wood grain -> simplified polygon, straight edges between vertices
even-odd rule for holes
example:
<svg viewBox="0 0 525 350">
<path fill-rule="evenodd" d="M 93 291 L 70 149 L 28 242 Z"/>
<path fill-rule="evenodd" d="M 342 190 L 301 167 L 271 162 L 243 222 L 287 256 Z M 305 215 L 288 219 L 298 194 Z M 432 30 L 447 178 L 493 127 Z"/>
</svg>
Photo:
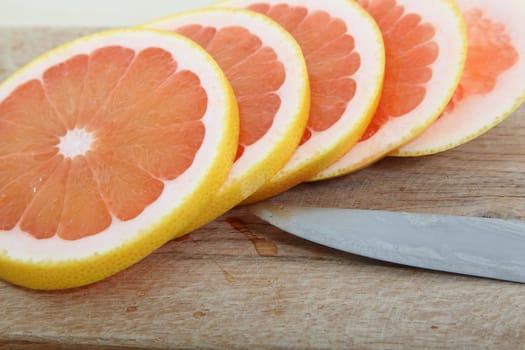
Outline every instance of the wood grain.
<svg viewBox="0 0 525 350">
<path fill-rule="evenodd" d="M 245 208 L 237 208 L 208 225 L 179 240 L 171 242 L 138 264 L 111 278 L 87 287 L 58 292 L 36 292 L 16 287 L 0 281 L 0 349 L 307 349 L 519 349 L 525 342 L 525 286 L 516 284 L 421 270 L 383 263 L 321 247 L 294 237 L 267 224 L 250 215 Z M 274 203 L 398 210 L 525 219 L 525 109 L 523 107 L 508 120 L 484 136 L 455 150 L 434 156 L 414 159 L 388 158 L 356 174 L 329 181 L 301 185 L 273 199 Z M 0 29 L 0 79 L 39 53 L 93 29 L 15 29 Z"/>
</svg>

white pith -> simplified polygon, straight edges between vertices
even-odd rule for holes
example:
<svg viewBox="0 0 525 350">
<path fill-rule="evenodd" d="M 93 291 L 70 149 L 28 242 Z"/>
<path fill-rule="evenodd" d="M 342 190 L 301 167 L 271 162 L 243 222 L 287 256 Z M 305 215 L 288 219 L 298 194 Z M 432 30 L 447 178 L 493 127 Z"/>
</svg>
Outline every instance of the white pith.
<svg viewBox="0 0 525 350">
<path fill-rule="evenodd" d="M 423 23 L 427 22 L 433 25 L 436 31 L 433 39 L 439 46 L 439 57 L 431 66 L 433 73 L 431 80 L 427 84 L 426 97 L 418 107 L 403 116 L 391 119 L 375 134 L 370 138 L 357 144 L 344 156 L 337 162 L 319 174 L 319 178 L 334 176 L 355 169 L 372 161 L 380 158 L 392 150 L 407 142 L 421 132 L 423 127 L 436 118 L 439 112 L 439 108 L 446 105 L 451 96 L 463 67 L 465 52 L 462 39 L 464 27 L 460 18 L 450 2 L 445 0 L 422 1 L 418 0 L 396 0 L 397 4 L 404 6 L 405 10 L 404 14 L 415 13 L 420 15 Z"/>
<path fill-rule="evenodd" d="M 253 144 L 245 147 L 243 155 L 234 163 L 227 180 L 220 190 L 222 194 L 227 193 L 235 182 L 243 178 L 255 168 L 267 160 L 286 139 L 285 137 L 296 124 L 299 111 L 301 110 L 304 97 L 304 92 L 308 85 L 307 75 L 304 61 L 301 55 L 297 54 L 301 52 L 295 40 L 272 21 L 261 15 L 247 11 L 230 9 L 212 8 L 201 11 L 191 11 L 147 24 L 148 27 L 166 30 L 175 30 L 184 26 L 195 24 L 215 28 L 219 30 L 225 27 L 239 26 L 247 29 L 253 34 L 260 38 L 262 45 L 272 48 L 275 52 L 280 62 L 284 65 L 286 78 L 283 84 L 275 93 L 281 98 L 281 106 L 274 118 L 273 124 L 264 136 Z M 253 179 L 259 175 L 255 172 L 250 179 L 245 181 L 249 186 L 241 187 L 243 199 L 248 197 L 265 182 L 264 176 L 259 180 Z"/>
<path fill-rule="evenodd" d="M 44 55 L 18 73 L 0 87 L 0 102 L 18 86 L 31 79 L 41 79 L 43 73 L 47 68 L 78 54 L 89 54 L 98 48 L 115 45 L 126 47 L 138 51 L 151 47 L 161 48 L 171 53 L 177 61 L 179 70 L 188 69 L 199 75 L 203 87 L 208 95 L 208 108 L 202 119 L 207 131 L 202 146 L 197 153 L 191 166 L 183 174 L 173 181 L 165 181 L 165 187 L 159 198 L 134 219 L 125 222 L 114 218 L 111 226 L 101 233 L 75 241 L 64 240 L 57 236 L 47 239 L 39 240 L 20 230 L 19 226 L 9 231 L 0 231 L 0 253 L 14 259 L 36 262 L 43 261 L 49 262 L 83 258 L 109 251 L 137 237 L 143 231 L 151 228 L 176 209 L 198 188 L 209 172 L 224 135 L 228 113 L 225 105 L 228 98 L 227 92 L 222 88 L 223 77 L 212 60 L 198 47 L 186 39 L 173 35 L 147 30 L 125 30 L 106 33 L 84 38 Z"/>
<path fill-rule="evenodd" d="M 348 28 L 348 32 L 355 40 L 355 51 L 360 55 L 361 65 L 356 73 L 352 77 L 356 82 L 357 87 L 355 95 L 348 105 L 346 110 L 338 121 L 328 129 L 321 132 L 312 132 L 311 138 L 297 149 L 292 157 L 282 170 L 275 176 L 274 180 L 284 177 L 320 160 L 337 145 L 347 138 L 350 130 L 355 130 L 356 126 L 362 123 L 366 111 L 370 109 L 383 78 L 384 51 L 381 35 L 374 23 L 370 21 L 368 16 L 354 1 L 341 0 L 234 0 L 223 2 L 224 6 L 246 7 L 252 4 L 260 3 L 275 4 L 284 4 L 306 7 L 310 12 L 321 11 L 328 12 L 331 16 L 343 20 Z"/>
<path fill-rule="evenodd" d="M 453 111 L 444 115 L 419 137 L 408 144 L 401 147 L 397 153 L 404 155 L 416 155 L 422 153 L 434 153 L 448 149 L 463 143 L 475 137 L 491 128 L 517 107 L 525 98 L 525 38 L 523 28 L 523 21 L 525 17 L 525 2 L 521 1 L 466 0 L 456 0 L 463 13 L 467 12 L 472 9 L 482 9 L 485 17 L 496 23 L 504 24 L 506 33 L 510 36 L 515 49 L 519 52 L 520 60 L 511 68 L 503 73 L 498 77 L 496 86 L 490 93 L 483 95 L 474 95 L 468 96 L 458 103 Z"/>
<path fill-rule="evenodd" d="M 93 137 L 92 133 L 80 128 L 76 128 L 72 130 L 68 130 L 66 134 L 59 138 L 59 142 L 58 146 L 60 154 L 67 158 L 73 158 L 80 155 L 85 155 L 91 148 L 93 141 Z"/>
</svg>

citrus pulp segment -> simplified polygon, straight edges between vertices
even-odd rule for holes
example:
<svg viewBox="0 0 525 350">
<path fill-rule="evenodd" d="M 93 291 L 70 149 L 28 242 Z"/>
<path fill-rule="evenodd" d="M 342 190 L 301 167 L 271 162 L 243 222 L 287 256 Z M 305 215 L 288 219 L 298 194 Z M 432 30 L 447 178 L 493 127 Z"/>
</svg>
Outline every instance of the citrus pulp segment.
<svg viewBox="0 0 525 350">
<path fill-rule="evenodd" d="M 359 142 L 337 162 L 315 176 L 312 180 L 320 180 L 346 174 L 360 169 L 380 159 L 393 150 L 413 139 L 434 121 L 443 110 L 454 92 L 463 69 L 466 55 L 466 39 L 465 24 L 456 3 L 449 0 L 358 0 L 360 4 L 374 17 L 383 33 L 386 53 L 385 81 L 379 106 L 367 130 Z"/>
<path fill-rule="evenodd" d="M 525 99 L 525 39 L 522 23 L 525 17 L 525 2 L 513 0 L 498 1 L 482 0 L 456 0 L 466 20 L 468 33 L 468 44 L 467 59 L 464 72 L 458 88 L 444 113 L 421 135 L 392 154 L 400 156 L 415 156 L 433 154 L 453 148 L 471 140 L 482 134 L 498 124 L 511 114 Z"/>
<path fill-rule="evenodd" d="M 104 32 L 76 40 L 39 57 L 16 73 L 0 86 L 0 158 L 3 165 L 0 169 L 0 277 L 15 284 L 36 289 L 57 289 L 74 287 L 94 282 L 120 271 L 141 259 L 177 234 L 206 203 L 211 194 L 219 188 L 229 172 L 236 149 L 238 133 L 237 105 L 228 81 L 211 57 L 197 45 L 184 37 L 159 31 L 130 29 Z"/>
<path fill-rule="evenodd" d="M 265 184 L 289 159 L 297 147 L 306 126 L 310 104 L 310 92 L 306 65 L 300 48 L 292 36 L 276 23 L 267 17 L 251 11 L 236 9 L 209 8 L 181 13 L 149 23 L 147 27 L 173 31 L 184 35 L 193 40 L 207 50 L 218 63 L 231 83 L 238 102 L 240 122 L 239 144 L 235 162 L 225 183 L 208 204 L 207 208 L 190 227 L 189 231 L 213 219 L 239 203 Z"/>
<path fill-rule="evenodd" d="M 266 15 L 275 20 L 293 35 L 301 47 L 307 64 L 310 79 L 311 93 L 311 106 L 307 128 L 300 145 L 290 160 L 270 181 L 243 203 L 248 203 L 270 197 L 308 179 L 338 159 L 360 138 L 375 110 L 382 85 L 384 69 L 384 49 L 381 34 L 373 19 L 355 2 L 344 0 L 328 0 L 324 1 L 310 0 L 272 0 L 268 1 L 246 0 L 233 0 L 220 3 L 219 6 L 246 8 Z"/>
</svg>

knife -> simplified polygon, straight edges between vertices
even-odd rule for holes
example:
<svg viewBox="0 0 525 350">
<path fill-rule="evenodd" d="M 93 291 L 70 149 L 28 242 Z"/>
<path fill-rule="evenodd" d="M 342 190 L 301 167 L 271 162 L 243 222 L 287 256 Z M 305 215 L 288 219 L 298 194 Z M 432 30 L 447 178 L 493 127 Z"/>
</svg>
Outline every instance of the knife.
<svg viewBox="0 0 525 350">
<path fill-rule="evenodd" d="M 249 207 L 250 211 L 260 218 L 281 229 L 297 236 L 316 243 L 347 252 L 371 258 L 399 264 L 434 270 L 516 282 L 525 283 L 525 221 L 512 220 L 385 211 L 287 206 L 280 206 L 263 203 Z"/>
</svg>

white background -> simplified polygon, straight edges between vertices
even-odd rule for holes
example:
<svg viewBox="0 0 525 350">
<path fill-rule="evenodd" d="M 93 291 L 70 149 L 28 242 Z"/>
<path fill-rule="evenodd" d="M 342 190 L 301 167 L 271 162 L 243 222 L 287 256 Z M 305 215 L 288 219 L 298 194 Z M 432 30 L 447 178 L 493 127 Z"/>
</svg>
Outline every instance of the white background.
<svg viewBox="0 0 525 350">
<path fill-rule="evenodd" d="M 212 0 L 0 0 L 0 26 L 91 26 L 114 27 L 136 25 L 159 17 L 166 16 L 178 11 L 205 6 L 217 2 Z"/>
</svg>

